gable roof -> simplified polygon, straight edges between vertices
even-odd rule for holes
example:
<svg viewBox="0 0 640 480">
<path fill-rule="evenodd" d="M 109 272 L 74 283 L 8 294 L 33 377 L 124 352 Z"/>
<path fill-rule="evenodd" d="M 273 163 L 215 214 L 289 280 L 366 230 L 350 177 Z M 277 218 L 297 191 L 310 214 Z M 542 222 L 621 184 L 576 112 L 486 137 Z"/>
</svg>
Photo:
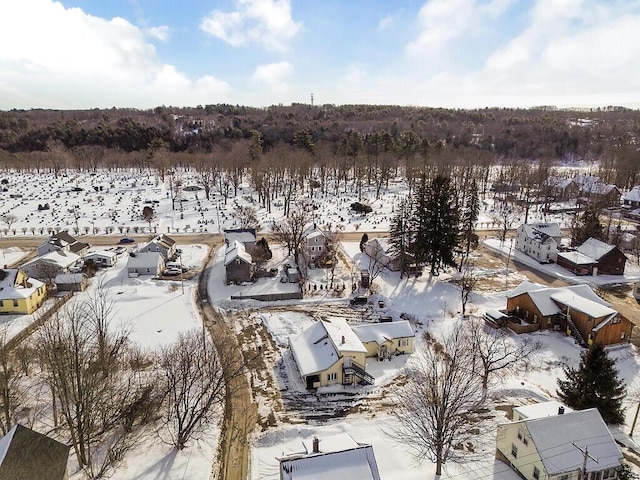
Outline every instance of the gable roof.
<svg viewBox="0 0 640 480">
<path fill-rule="evenodd" d="M 596 408 L 586 410 L 571 412 L 565 414 L 533 419 L 523 420 L 536 448 L 548 475 L 555 475 L 580 469 L 583 463 L 584 455 L 580 449 L 588 448 L 589 455 L 586 468 L 587 472 L 598 471 L 619 466 L 622 459 L 622 455 L 610 432 Z M 597 458 L 597 462 L 590 457 Z"/>
<path fill-rule="evenodd" d="M 584 243 L 577 248 L 577 251 L 597 261 L 617 247 L 606 243 L 592 237 L 587 239 Z"/>
<path fill-rule="evenodd" d="M 289 343 L 301 374 L 303 376 L 323 371 L 330 367 L 342 358 L 341 352 L 361 352 L 366 353 L 366 349 L 354 332 L 347 324 L 345 319 L 336 317 L 331 319 L 318 321 L 298 335 L 290 337 Z"/>
<path fill-rule="evenodd" d="M 409 322 L 405 320 L 401 321 L 381 323 L 375 323 L 351 327 L 361 342 L 365 343 L 374 341 L 380 345 L 389 340 L 401 338 L 414 337 L 415 334 Z"/>
<path fill-rule="evenodd" d="M 32 260 L 24 264 L 23 267 L 29 266 L 35 264 L 51 264 L 59 267 L 65 269 L 75 264 L 75 263 L 82 258 L 74 253 L 61 250 L 55 250 Z"/>
<path fill-rule="evenodd" d="M 558 401 L 552 400 L 553 401 L 540 402 L 528 405 L 525 405 L 513 408 L 514 415 L 516 412 L 524 419 L 529 419 L 540 418 L 558 415 L 559 409 L 561 406 L 566 414 L 574 410 Z"/>
<path fill-rule="evenodd" d="M 285 480 L 334 480 L 338 479 L 381 480 L 372 446 L 358 443 L 348 434 L 344 433 L 322 439 L 319 444 L 320 452 L 314 453 L 310 447 L 311 441 L 304 442 L 307 454 L 294 454 L 288 457 L 280 458 L 280 479 Z"/>
<path fill-rule="evenodd" d="M 557 302 L 571 306 L 571 307 L 598 318 L 594 313 L 600 313 L 603 309 L 611 306 L 611 304 L 602 299 L 587 285 L 573 285 L 562 287 L 547 287 L 527 281 L 525 281 L 510 292 L 506 293 L 507 298 L 513 298 L 523 294 L 527 294 L 543 316 L 550 316 L 562 312 Z M 609 308 L 610 313 L 615 311 Z M 589 309 L 593 309 L 590 311 L 584 311 Z"/>
<path fill-rule="evenodd" d="M 15 425 L 0 441 L 0 479 L 23 480 L 63 480 L 67 469 L 67 463 L 70 447 L 21 425 Z"/>
<path fill-rule="evenodd" d="M 51 236 L 46 243 L 56 246 L 58 248 L 62 249 L 66 247 L 73 253 L 76 253 L 84 249 L 89 247 L 89 244 L 79 241 L 68 233 L 68 231 L 60 231 Z"/>
<path fill-rule="evenodd" d="M 244 244 L 249 243 L 256 243 L 256 230 L 253 228 L 246 228 L 244 229 L 230 229 L 224 230 L 225 239 L 225 243 L 230 246 L 236 241 L 238 241 Z"/>
<path fill-rule="evenodd" d="M 625 194 L 623 199 L 630 202 L 640 202 L 640 187 L 636 186 L 626 194 Z"/>
<path fill-rule="evenodd" d="M 544 242 L 548 237 L 557 238 L 562 238 L 562 232 L 559 225 L 556 223 L 536 223 L 534 224 L 524 224 L 521 226 L 525 234 L 529 238 L 534 238 L 540 241 Z"/>
<path fill-rule="evenodd" d="M 163 258 L 160 252 L 137 252 L 130 255 L 127 262 L 127 268 L 156 268 L 160 260 L 158 260 Z"/>
<path fill-rule="evenodd" d="M 252 257 L 246 250 L 243 243 L 238 240 L 234 240 L 232 244 L 228 245 L 225 254 L 225 258 L 224 265 L 227 266 L 231 263 L 238 258 L 246 263 L 251 264 L 252 262 Z"/>
<path fill-rule="evenodd" d="M 37 279 L 26 277 L 26 284 L 17 284 L 18 269 L 2 269 L 1 271 L 4 275 L 0 281 L 0 300 L 8 300 L 22 298 L 29 298 L 36 290 L 45 284 Z"/>
</svg>

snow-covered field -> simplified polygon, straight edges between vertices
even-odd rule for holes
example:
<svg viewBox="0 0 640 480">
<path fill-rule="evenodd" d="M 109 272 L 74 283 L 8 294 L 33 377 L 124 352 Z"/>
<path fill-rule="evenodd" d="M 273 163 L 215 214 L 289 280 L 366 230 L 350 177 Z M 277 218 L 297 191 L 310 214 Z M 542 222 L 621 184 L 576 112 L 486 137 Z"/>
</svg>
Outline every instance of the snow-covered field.
<svg viewBox="0 0 640 480">
<path fill-rule="evenodd" d="M 239 224 L 234 214 L 236 205 L 255 206 L 262 231 L 283 218 L 282 198 L 273 198 L 271 213 L 255 201 L 250 185 L 246 182 L 241 185 L 238 196 L 225 202 L 221 194 L 213 189 L 210 199 L 206 200 L 204 191 L 190 191 L 198 182 L 192 171 L 174 174 L 173 181 L 167 174 L 163 179 L 150 171 L 99 171 L 93 173 L 67 173 L 55 175 L 51 173 L 27 173 L 11 172 L 0 177 L 7 182 L 0 191 L 0 231 L 3 236 L 22 236 L 45 235 L 51 230 L 68 230 L 73 234 L 105 234 L 120 235 L 139 232 L 172 233 L 218 233 L 227 228 L 238 228 Z M 363 231 L 387 231 L 396 206 L 408 190 L 404 181 L 390 182 L 388 189 L 383 190 L 380 198 L 376 199 L 374 186 L 365 187 L 362 200 L 373 208 L 373 212 L 365 216 L 350 211 L 350 204 L 359 200 L 354 185 L 341 186 L 337 194 L 332 191 L 327 194 L 316 193 L 312 199 L 305 199 L 313 209 L 313 220 L 320 226 L 342 226 L 346 232 Z M 483 198 L 478 224 L 479 229 L 499 228 L 499 221 L 493 208 L 493 194 L 489 193 Z M 561 215 L 543 215 L 536 207 L 530 211 L 529 221 L 555 221 L 564 226 L 568 225 L 569 217 Z M 171 185 L 178 180 L 182 182 L 178 202 L 171 201 Z M 150 224 L 141 215 L 145 205 L 154 209 L 155 217 Z M 12 218 L 10 224 L 2 219 L 8 215 Z"/>
</svg>

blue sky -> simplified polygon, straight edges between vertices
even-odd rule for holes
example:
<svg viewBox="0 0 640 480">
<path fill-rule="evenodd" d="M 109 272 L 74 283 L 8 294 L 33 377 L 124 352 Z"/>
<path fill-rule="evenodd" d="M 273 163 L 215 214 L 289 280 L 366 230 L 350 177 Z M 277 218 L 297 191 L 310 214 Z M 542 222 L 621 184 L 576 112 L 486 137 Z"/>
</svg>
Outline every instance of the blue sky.
<svg viewBox="0 0 640 480">
<path fill-rule="evenodd" d="M 623 105 L 640 108 L 640 0 L 163 0 L 2 0 L 0 7 L 0 108 L 63 108 L 185 106 L 226 103 L 256 106 L 309 102 L 313 92 L 316 104 L 368 103 L 471 108 L 488 106 L 525 107 L 536 105 L 581 106 Z"/>
</svg>

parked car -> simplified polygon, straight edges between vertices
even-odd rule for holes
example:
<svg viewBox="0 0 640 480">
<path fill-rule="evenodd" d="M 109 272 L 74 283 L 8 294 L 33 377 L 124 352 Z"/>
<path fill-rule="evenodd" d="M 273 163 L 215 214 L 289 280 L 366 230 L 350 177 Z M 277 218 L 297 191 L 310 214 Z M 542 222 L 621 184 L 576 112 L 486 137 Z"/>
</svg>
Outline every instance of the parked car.
<svg viewBox="0 0 640 480">
<path fill-rule="evenodd" d="M 368 297 L 364 296 L 356 296 L 350 300 L 350 306 L 366 305 L 368 302 Z"/>
<path fill-rule="evenodd" d="M 176 276 L 182 274 L 182 270 L 179 268 L 167 268 L 163 273 L 163 275 L 168 276 Z"/>
<path fill-rule="evenodd" d="M 118 243 L 121 244 L 128 244 L 135 243 L 135 240 L 132 238 L 128 237 L 124 237 L 120 239 Z"/>
</svg>

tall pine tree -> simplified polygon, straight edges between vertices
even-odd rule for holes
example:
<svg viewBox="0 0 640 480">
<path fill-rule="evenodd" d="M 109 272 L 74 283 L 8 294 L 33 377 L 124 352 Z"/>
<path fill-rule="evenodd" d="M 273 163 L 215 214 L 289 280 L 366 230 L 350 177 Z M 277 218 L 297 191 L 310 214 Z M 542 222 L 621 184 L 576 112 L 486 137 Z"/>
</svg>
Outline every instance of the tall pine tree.
<svg viewBox="0 0 640 480">
<path fill-rule="evenodd" d="M 390 252 L 393 257 L 397 258 L 400 265 L 401 278 L 407 273 L 410 262 L 410 256 L 409 251 L 411 239 L 411 234 L 409 226 L 409 219 L 411 215 L 411 206 L 409 200 L 403 200 L 397 208 L 397 213 L 392 219 L 390 226 L 389 242 L 390 244 Z"/>
<path fill-rule="evenodd" d="M 594 343 L 589 349 L 581 355 L 581 361 L 578 370 L 567 367 L 563 369 L 568 380 L 558 380 L 558 388 L 557 392 L 561 400 L 570 407 L 579 410 L 591 408 L 597 408 L 606 423 L 611 424 L 620 424 L 624 422 L 622 402 L 626 392 L 625 386 L 619 378 L 615 365 L 616 361 L 609 358 L 602 344 Z"/>
<path fill-rule="evenodd" d="M 578 246 L 591 237 L 604 241 L 606 240 L 604 227 L 601 223 L 599 217 L 599 208 L 596 206 L 589 206 L 582 214 L 572 229 L 572 237 L 571 242 L 573 246 Z"/>
<path fill-rule="evenodd" d="M 478 219 L 480 208 L 477 185 L 474 179 L 464 191 L 463 206 L 460 217 L 461 225 L 462 258 L 460 262 L 460 272 L 463 264 L 468 259 L 470 250 L 475 241 L 474 231 L 476 223 Z"/>
<path fill-rule="evenodd" d="M 426 177 L 423 175 L 415 194 L 415 209 L 412 220 L 412 227 L 414 240 L 412 246 L 416 261 L 421 263 L 429 262 L 431 267 L 431 275 L 439 275 L 441 268 L 456 267 L 455 256 L 458 250 L 460 241 L 459 230 L 459 211 L 456 205 L 455 191 L 450 179 L 439 174 L 427 186 Z"/>
</svg>

